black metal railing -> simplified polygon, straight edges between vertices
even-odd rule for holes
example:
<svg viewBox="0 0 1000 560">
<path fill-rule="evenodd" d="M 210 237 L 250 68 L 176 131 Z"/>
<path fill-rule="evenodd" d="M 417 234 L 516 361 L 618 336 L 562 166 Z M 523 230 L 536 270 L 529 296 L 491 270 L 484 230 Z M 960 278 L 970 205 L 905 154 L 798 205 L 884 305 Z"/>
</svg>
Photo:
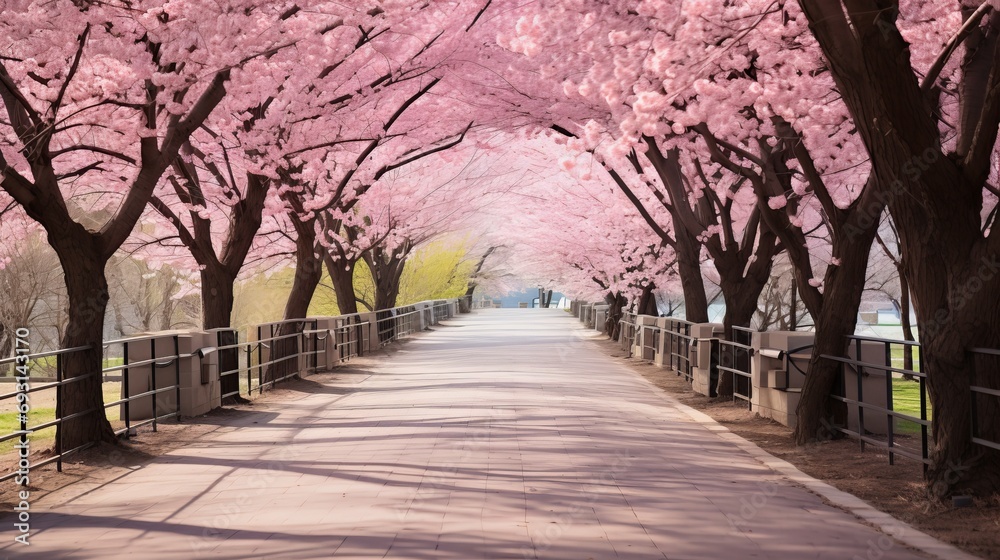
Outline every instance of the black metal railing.
<svg viewBox="0 0 1000 560">
<path fill-rule="evenodd" d="M 675 371 L 677 375 L 682 376 L 690 383 L 693 379 L 692 365 L 690 361 L 691 347 L 696 342 L 691 335 L 691 328 L 693 323 L 679 319 L 667 318 L 666 325 L 662 330 L 662 334 L 665 338 L 664 347 L 666 358 L 664 365 Z"/>
<path fill-rule="evenodd" d="M 979 402 L 982 399 L 1000 399 L 1000 390 L 994 387 L 985 387 L 979 384 L 988 379 L 997 380 L 997 373 L 1000 369 L 1000 349 L 973 348 L 969 350 L 971 360 L 977 374 L 988 368 L 988 375 L 973 375 L 976 384 L 971 386 L 971 407 L 972 441 L 977 444 L 1000 451 L 1000 441 L 991 440 L 983 437 L 979 415 L 979 411 L 984 408 Z"/>
<path fill-rule="evenodd" d="M 326 353 L 333 330 L 317 329 L 317 320 L 311 319 L 284 321 L 259 325 L 249 330 L 257 335 L 253 340 L 234 329 L 218 329 L 219 346 L 211 349 L 219 352 L 219 380 L 234 378 L 238 380 L 230 385 L 235 388 L 221 395 L 223 399 L 238 396 L 250 397 L 255 389 L 259 394 L 276 383 L 289 379 L 304 371 L 316 371 L 319 366 L 319 357 Z M 334 330 L 339 335 L 341 328 Z"/>
<path fill-rule="evenodd" d="M 916 370 L 896 367 L 893 354 L 895 349 L 920 348 L 917 342 L 858 336 L 848 336 L 854 357 L 824 355 L 823 358 L 841 363 L 837 386 L 831 398 L 846 405 L 849 415 L 852 411 L 856 419 L 836 427 L 839 431 L 859 441 L 862 450 L 868 445 L 884 449 L 888 454 L 890 464 L 894 464 L 896 455 L 923 462 L 925 470 L 929 464 L 929 435 L 931 423 L 926 384 L 927 377 L 923 370 L 923 360 L 918 358 Z M 916 415 L 896 410 L 894 384 L 896 376 L 915 379 L 918 386 Z M 872 396 L 873 386 L 867 392 L 865 380 L 879 376 L 884 377 L 884 390 L 880 388 L 876 394 Z M 899 432 L 917 431 L 919 448 L 907 445 L 912 438 Z M 876 432 L 883 431 L 882 419 L 884 422 L 884 439 Z M 851 423 L 856 424 L 856 429 L 851 429 Z M 848 379 L 852 377 L 853 381 L 849 386 Z"/>
<path fill-rule="evenodd" d="M 356 314 L 337 319 L 333 331 L 335 348 L 338 361 L 342 363 L 352 358 L 361 356 L 368 344 L 368 330 L 371 322 L 362 320 L 361 316 Z"/>
<path fill-rule="evenodd" d="M 17 402 L 18 394 L 36 395 L 28 399 L 28 408 L 42 418 L 32 425 L 29 412 L 19 430 L 0 435 L 0 445 L 16 438 L 37 442 L 47 438 L 47 432 L 54 430 L 52 454 L 43 460 L 32 461 L 32 469 L 55 462 L 61 473 L 63 460 L 68 456 L 92 446 L 96 441 L 87 442 L 70 449 L 65 448 L 61 426 L 65 423 L 97 412 L 103 408 L 115 434 L 128 437 L 139 427 L 150 425 L 155 432 L 158 422 L 180 415 L 180 359 L 194 357 L 194 354 L 180 354 L 178 335 L 167 337 L 161 335 L 114 340 L 103 343 L 103 363 L 107 366 L 89 373 L 66 378 L 64 366 L 65 356 L 92 349 L 88 346 L 31 354 L 19 358 L 27 364 L 29 372 L 28 390 L 0 394 L 0 414 L 11 414 L 9 403 Z M 117 392 L 119 397 L 109 401 L 103 397 L 101 406 L 69 414 L 63 412 L 64 392 L 75 384 L 94 377 L 98 378 L 104 394 Z M 37 396 L 54 393 L 51 418 L 45 406 L 35 407 L 46 400 Z M 157 343 L 169 345 L 172 354 L 157 356 Z M 17 356 L 0 360 L 0 369 L 17 362 Z M 0 477 L 0 482 L 16 477 L 18 472 L 10 472 Z M 138 405 L 149 408 L 149 412 L 133 410 Z M 136 383 L 143 383 L 140 392 L 134 393 Z M 118 406 L 117 415 L 108 412 Z M 120 353 L 111 349 L 121 345 Z M 137 355 L 152 357 L 135 359 Z M 158 370 L 168 370 L 158 375 Z"/>
<path fill-rule="evenodd" d="M 733 326 L 731 340 L 720 339 L 718 344 L 719 352 L 718 365 L 719 375 L 730 375 L 732 379 L 734 403 L 737 399 L 745 401 L 748 407 L 752 406 L 753 387 L 751 372 L 751 367 L 753 352 L 752 342 L 754 330 L 748 328 Z"/>
<path fill-rule="evenodd" d="M 104 409 L 115 435 L 128 437 L 141 427 L 150 425 L 155 432 L 159 422 L 180 416 L 182 360 L 191 360 L 191 366 L 202 368 L 202 379 L 205 383 L 207 372 L 202 361 L 209 353 L 218 352 L 220 381 L 235 376 L 237 389 L 221 396 L 250 395 L 255 389 L 260 393 L 277 383 L 302 373 L 319 369 L 322 355 L 324 367 L 329 358 L 342 362 L 363 354 L 371 345 L 369 337 L 391 332 L 390 340 L 397 340 L 421 329 L 421 319 L 414 305 L 393 309 L 391 318 L 379 324 L 373 334 L 371 323 L 358 315 L 335 318 L 333 329 L 319 329 L 317 319 L 302 319 L 264 324 L 251 329 L 257 335 L 253 340 L 234 329 L 213 329 L 213 344 L 187 352 L 180 352 L 181 334 L 161 333 L 104 342 L 102 346 L 103 366 L 92 372 L 67 378 L 64 364 L 68 355 L 93 349 L 88 346 L 22 355 L 0 359 L 0 382 L 6 378 L 15 381 L 16 365 L 24 362 L 29 374 L 27 388 L 10 383 L 13 390 L 0 394 L 0 416 L 12 414 L 15 421 L 20 420 L 19 399 L 28 399 L 28 411 L 16 430 L 0 434 L 0 453 L 7 442 L 16 439 L 40 442 L 53 439 L 52 454 L 41 460 L 32 459 L 32 468 L 55 462 L 60 472 L 65 457 L 94 445 L 94 440 L 66 450 L 60 425 Z M 82 381 L 96 377 L 102 385 L 102 405 L 64 415 L 64 392 Z M 453 316 L 454 302 L 439 301 L 427 306 L 431 325 Z M 17 471 L 0 476 L 0 482 L 16 477 Z"/>
<path fill-rule="evenodd" d="M 394 308 L 377 312 L 376 317 L 376 322 L 378 338 L 382 346 L 386 345 L 419 330 L 419 312 L 413 308 Z"/>
</svg>

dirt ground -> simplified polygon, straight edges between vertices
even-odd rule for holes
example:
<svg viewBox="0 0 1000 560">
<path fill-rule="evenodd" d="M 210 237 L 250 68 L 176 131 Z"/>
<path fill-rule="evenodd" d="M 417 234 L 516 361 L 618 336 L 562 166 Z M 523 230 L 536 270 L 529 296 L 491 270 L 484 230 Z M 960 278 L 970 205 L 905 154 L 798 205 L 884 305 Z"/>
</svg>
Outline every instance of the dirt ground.
<svg viewBox="0 0 1000 560">
<path fill-rule="evenodd" d="M 607 354 L 636 371 L 681 402 L 708 415 L 736 434 L 754 443 L 769 453 L 787 461 L 805 473 L 860 498 L 874 507 L 912 525 L 922 531 L 972 554 L 985 558 L 1000 559 L 1000 499 L 987 503 L 979 501 L 972 508 L 954 508 L 929 499 L 923 483 L 921 463 L 898 457 L 895 465 L 890 466 L 886 453 L 867 447 L 863 453 L 857 441 L 845 439 L 835 440 L 802 447 L 794 445 L 789 428 L 748 411 L 745 404 L 735 404 L 729 399 L 711 399 L 693 392 L 684 378 L 657 366 L 626 357 L 617 343 L 601 339 L 595 341 Z"/>
</svg>

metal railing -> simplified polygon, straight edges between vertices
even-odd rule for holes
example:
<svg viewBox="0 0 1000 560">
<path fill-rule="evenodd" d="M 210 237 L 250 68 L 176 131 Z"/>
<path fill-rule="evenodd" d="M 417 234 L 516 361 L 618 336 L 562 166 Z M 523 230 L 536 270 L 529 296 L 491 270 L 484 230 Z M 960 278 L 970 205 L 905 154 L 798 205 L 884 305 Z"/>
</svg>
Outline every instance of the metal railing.
<svg viewBox="0 0 1000 560">
<path fill-rule="evenodd" d="M 433 317 L 432 324 L 436 324 L 443 320 L 447 319 L 451 317 L 451 304 L 446 301 L 435 301 L 432 307 Z"/>
<path fill-rule="evenodd" d="M 29 368 L 29 386 L 26 391 L 15 391 L 0 395 L 0 407 L 7 414 L 7 401 L 16 402 L 20 393 L 39 395 L 47 391 L 54 393 L 52 418 L 48 418 L 47 408 L 36 408 L 34 404 L 45 401 L 41 398 L 29 399 L 29 408 L 44 417 L 38 422 L 30 425 L 30 411 L 23 420 L 19 430 L 0 436 L 0 444 L 15 438 L 31 441 L 49 430 L 55 430 L 52 455 L 42 460 L 32 462 L 32 469 L 55 462 L 60 473 L 64 458 L 95 445 L 96 441 L 87 442 L 70 449 L 65 449 L 62 424 L 104 410 L 116 436 L 128 437 L 139 427 L 150 425 L 155 432 L 158 422 L 180 415 L 180 359 L 194 357 L 198 354 L 181 354 L 178 349 L 178 334 L 166 339 L 161 335 L 114 340 L 103 343 L 103 364 L 111 364 L 121 359 L 121 364 L 109 365 L 93 372 L 66 378 L 64 362 L 67 355 L 91 350 L 90 346 L 72 348 L 26 355 L 21 358 Z M 99 406 L 69 414 L 63 414 L 64 394 L 68 387 L 96 376 L 104 394 L 108 392 L 107 386 L 117 384 L 119 397 Z M 157 341 L 170 344 L 174 354 L 157 356 Z M 142 410 L 133 414 L 137 401 L 148 401 L 149 415 Z M 108 359 L 109 349 L 121 345 L 121 356 Z M 0 368 L 18 362 L 17 356 L 0 360 Z M 0 482 L 15 478 L 17 471 L 0 476 Z M 132 395 L 133 384 L 143 382 L 141 392 Z M 169 368 L 173 371 L 161 373 L 157 381 L 157 370 Z M 119 407 L 118 415 L 107 413 L 112 407 Z M 136 354 L 153 357 L 133 360 Z M 161 398 L 172 393 L 173 398 Z"/>
<path fill-rule="evenodd" d="M 637 319 L 637 315 L 630 312 L 623 312 L 619 322 L 621 325 L 619 332 L 619 341 L 621 349 L 627 352 L 627 357 L 631 358 L 633 354 L 633 348 L 636 342 L 636 337 L 638 336 Z M 586 321 L 585 317 L 581 317 L 581 321 Z"/>
<path fill-rule="evenodd" d="M 732 376 L 734 402 L 738 399 L 746 402 L 748 408 L 752 407 L 752 400 L 753 388 L 751 372 L 751 367 L 753 352 L 752 342 L 754 330 L 748 328 L 733 326 L 731 340 L 719 339 L 718 345 L 719 349 L 718 369 L 721 375 L 727 374 Z"/>
<path fill-rule="evenodd" d="M 918 358 L 918 366 L 915 370 L 895 367 L 892 354 L 894 348 L 919 347 L 917 342 L 858 336 L 848 336 L 851 347 L 854 351 L 854 358 L 823 354 L 823 358 L 841 363 L 837 386 L 831 398 L 846 405 L 850 413 L 852 406 L 857 418 L 857 430 L 852 430 L 847 426 L 836 426 L 839 431 L 859 441 L 862 451 L 867 444 L 886 450 L 890 464 L 894 464 L 896 455 L 923 462 L 925 470 L 929 464 L 929 434 L 931 425 L 927 400 L 926 381 L 927 377 L 923 370 L 923 360 Z M 894 410 L 893 381 L 894 374 L 903 375 L 916 379 L 919 385 L 918 393 L 919 405 L 918 416 Z M 869 395 L 869 401 L 865 399 L 865 379 L 873 375 L 882 375 L 885 380 L 885 393 L 877 396 L 879 402 L 871 402 L 875 396 Z M 908 438 L 900 438 L 897 432 L 902 422 L 918 426 L 919 436 L 919 450 L 903 445 Z M 873 414 L 867 418 L 874 422 L 878 416 L 885 416 L 885 439 L 880 439 L 865 426 L 867 412 Z M 866 347 L 874 348 L 867 353 L 874 354 L 873 349 L 881 346 L 880 361 L 868 361 L 864 359 Z M 853 369 L 855 398 L 849 397 L 847 381 L 848 375 L 847 368 Z"/>
<path fill-rule="evenodd" d="M 316 371 L 319 356 L 326 353 L 326 347 L 331 331 L 323 329 L 316 329 L 316 320 L 289 320 L 259 325 L 252 331 L 256 333 L 256 340 L 241 340 L 240 332 L 226 329 L 233 343 L 222 344 L 212 349 L 220 352 L 220 380 L 236 376 L 239 382 L 231 384 L 237 388 L 222 395 L 223 399 L 236 396 L 250 396 L 256 389 L 259 394 L 276 383 L 293 377 L 304 371 Z"/>
<path fill-rule="evenodd" d="M 332 330 L 338 361 L 342 363 L 359 356 L 363 355 L 364 349 L 368 343 L 368 333 L 370 322 L 362 320 L 356 313 L 337 320 L 335 328 Z"/>
<path fill-rule="evenodd" d="M 980 426 L 979 411 L 981 407 L 978 402 L 980 398 L 989 398 L 996 399 L 1000 398 L 1000 390 L 976 385 L 971 385 L 971 405 L 972 441 L 977 444 L 1000 451 L 1000 442 L 982 437 Z M 980 363 L 985 361 L 990 363 L 986 364 L 994 374 L 990 377 L 995 378 L 997 372 L 1000 368 L 1000 349 L 973 348 L 969 350 L 975 373 L 983 369 L 984 364 Z M 974 374 L 972 379 L 978 379 Z M 978 378 L 984 378 L 987 376 L 979 376 Z"/>
<path fill-rule="evenodd" d="M 379 341 L 382 346 L 405 337 L 414 332 L 419 331 L 420 327 L 419 311 L 412 307 L 390 309 L 377 312 L 376 328 Z"/>
<path fill-rule="evenodd" d="M 689 383 L 693 381 L 693 374 L 690 359 L 691 347 L 695 340 L 691 335 L 691 328 L 694 323 L 678 319 L 666 318 L 666 325 L 661 331 L 664 338 L 664 348 L 666 355 L 664 365 L 675 371 L 679 376 L 683 376 Z"/>
<path fill-rule="evenodd" d="M 10 383 L 13 390 L 0 395 L 0 415 L 11 414 L 19 421 L 20 410 L 18 399 L 28 398 L 31 410 L 25 414 L 19 429 L 0 435 L 0 446 L 17 438 L 31 442 L 52 435 L 53 453 L 41 460 L 32 460 L 32 468 L 55 462 L 60 472 L 65 457 L 94 445 L 96 441 L 87 442 L 70 449 L 65 448 L 61 426 L 70 421 L 104 410 L 115 435 L 129 437 L 137 428 L 150 425 L 155 432 L 159 422 L 180 417 L 182 360 L 196 360 L 199 368 L 208 353 L 219 352 L 219 381 L 236 376 L 236 390 L 221 396 L 250 395 L 255 389 L 260 393 L 277 383 L 302 373 L 319 369 L 321 355 L 326 365 L 328 356 L 342 362 L 363 354 L 371 343 L 368 337 L 390 335 L 383 343 L 407 336 L 422 329 L 421 318 L 414 305 L 390 310 L 391 314 L 375 328 L 358 314 L 336 318 L 333 328 L 319 328 L 317 319 L 302 319 L 264 324 L 251 329 L 258 336 L 251 341 L 234 329 L 212 329 L 215 344 L 189 352 L 180 352 L 181 333 L 159 333 L 104 342 L 101 349 L 102 367 L 90 373 L 66 377 L 65 361 L 70 354 L 93 350 L 88 346 L 35 353 L 0 359 L 0 380 L 8 370 L 15 371 L 15 365 L 25 361 L 30 376 L 27 388 Z M 95 378 L 102 387 L 102 405 L 64 415 L 64 392 L 82 381 Z M 453 317 L 454 302 L 438 301 L 427 307 L 429 325 Z M 0 476 L 0 482 L 16 477 L 17 471 Z M 52 405 L 36 406 L 51 400 Z"/>
</svg>

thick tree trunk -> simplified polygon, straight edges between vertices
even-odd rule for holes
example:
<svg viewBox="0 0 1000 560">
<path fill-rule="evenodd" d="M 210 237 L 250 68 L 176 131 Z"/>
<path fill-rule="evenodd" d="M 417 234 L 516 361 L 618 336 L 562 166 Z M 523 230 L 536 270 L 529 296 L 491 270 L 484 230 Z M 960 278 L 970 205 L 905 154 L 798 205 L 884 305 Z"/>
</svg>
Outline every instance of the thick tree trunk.
<svg viewBox="0 0 1000 560">
<path fill-rule="evenodd" d="M 231 326 L 231 319 L 234 303 L 234 288 L 235 278 L 228 273 L 223 266 L 204 265 L 200 272 L 201 284 L 202 322 L 204 329 L 227 328 Z"/>
<path fill-rule="evenodd" d="M 984 190 L 990 174 L 1000 120 L 1000 39 L 1000 14 L 995 10 L 976 11 L 986 17 L 971 24 L 964 43 L 961 80 L 954 84 L 959 103 L 953 152 L 943 152 L 940 117 L 931 95 L 936 77 L 917 78 L 910 60 L 910 46 L 894 25 L 898 10 L 873 10 L 875 2 L 830 2 L 826 0 L 798 0 L 828 61 L 842 99 L 847 104 L 879 179 L 889 192 L 887 204 L 897 228 L 914 304 L 934 416 L 933 429 L 935 445 L 926 481 L 933 497 L 942 498 L 964 490 L 983 495 L 1000 493 L 1000 452 L 974 442 L 970 423 L 977 414 L 983 440 L 1000 441 L 1000 411 L 995 397 L 972 398 L 972 384 L 997 389 L 997 375 L 987 375 L 970 356 L 970 348 L 1000 348 L 1000 306 L 995 295 L 1000 288 L 998 253 L 1000 238 L 994 226 L 986 236 L 981 228 Z M 973 14 L 972 7 L 962 10 L 966 18 Z"/>
<path fill-rule="evenodd" d="M 943 498 L 959 492 L 983 496 L 1000 493 L 1000 451 L 973 442 L 972 417 L 978 425 L 977 436 L 987 441 L 1000 442 L 1000 399 L 990 396 L 973 396 L 972 386 L 1000 390 L 997 361 L 987 356 L 973 356 L 972 348 L 1000 349 L 1000 308 L 996 295 L 1000 290 L 1000 259 L 982 239 L 977 227 L 978 217 L 964 204 L 965 214 L 957 208 L 939 208 L 947 203 L 941 200 L 927 209 L 907 207 L 901 196 L 890 201 L 903 246 L 904 262 L 917 316 L 922 358 L 934 420 L 932 427 L 934 446 L 926 479 L 932 497 Z M 932 173 L 922 175 L 932 186 L 924 186 L 924 192 L 947 193 L 963 180 L 963 176 Z M 951 161 L 945 161 L 942 168 L 951 169 Z M 922 231 L 933 231 L 935 235 L 923 235 Z"/>
<path fill-rule="evenodd" d="M 683 228 L 677 228 L 675 233 L 677 238 L 675 248 L 678 270 L 681 281 L 684 298 L 686 320 L 695 323 L 708 323 L 708 302 L 701 267 L 701 244 Z"/>
<path fill-rule="evenodd" d="M 932 498 L 940 499 L 953 494 L 966 494 L 984 497 L 1000 493 L 1000 475 L 997 471 L 1000 464 L 1000 452 L 973 442 L 971 435 L 993 442 L 1000 442 L 1000 408 L 997 397 L 973 394 L 970 387 L 975 386 L 1000 391 L 1000 383 L 995 372 L 1000 370 L 1000 360 L 995 356 L 971 355 L 967 349 L 975 344 L 958 329 L 944 328 L 938 333 L 921 336 L 924 367 L 929 374 L 927 381 L 931 407 L 934 414 L 932 433 L 935 446 L 931 453 L 932 466 L 927 473 L 928 488 Z M 976 322 L 982 318 L 974 311 L 958 321 Z M 993 333 L 990 348 L 1000 348 L 1000 342 Z M 971 424 L 975 415 L 976 429 Z"/>
<path fill-rule="evenodd" d="M 831 426 L 844 425 L 846 416 L 842 406 L 832 409 L 830 396 L 834 391 L 841 365 L 837 362 L 823 358 L 824 355 L 845 356 L 848 343 L 847 337 L 854 334 L 857 324 L 857 315 L 864 289 L 868 260 L 877 229 L 877 218 L 869 227 L 848 229 L 854 233 L 846 236 L 839 245 L 840 265 L 829 268 L 825 277 L 822 312 L 814 313 L 815 327 L 814 345 L 797 410 L 797 424 L 794 436 L 799 445 L 831 439 L 836 435 Z"/>
<path fill-rule="evenodd" d="M 356 261 L 346 261 L 342 258 L 336 262 L 329 255 L 325 255 L 324 260 L 327 271 L 331 278 L 337 301 L 339 313 L 345 315 L 358 313 L 357 297 L 354 287 L 354 273 Z"/>
<path fill-rule="evenodd" d="M 656 317 L 660 316 L 655 296 L 655 285 L 653 282 L 649 282 L 644 286 L 637 305 L 636 313 L 640 315 L 646 315 Z"/>
<path fill-rule="evenodd" d="M 404 243 L 401 247 L 395 248 L 391 254 L 387 254 L 382 247 L 375 247 L 365 253 L 364 258 L 371 272 L 375 286 L 375 311 L 391 309 L 396 306 L 399 292 L 401 279 L 405 266 L 407 257 L 411 249 L 410 243 Z"/>
<path fill-rule="evenodd" d="M 396 307 L 400 286 L 399 287 L 400 275 L 388 275 L 376 283 L 375 306 L 375 310 L 387 310 Z"/>
<path fill-rule="evenodd" d="M 205 264 L 200 273 L 201 280 L 202 324 L 205 330 L 231 327 L 231 320 L 234 302 L 234 289 L 235 277 L 227 272 L 224 266 L 217 264 Z M 223 350 L 219 357 L 219 372 L 228 372 L 238 367 L 238 349 Z M 221 394 L 239 393 L 239 373 L 223 376 L 220 381 Z M 223 340 L 227 341 L 227 345 L 236 343 L 235 337 L 223 335 Z M 237 402 L 246 400 L 237 394 L 232 399 Z M 224 345 L 220 340 L 219 344 Z"/>
<path fill-rule="evenodd" d="M 283 316 L 285 320 L 306 318 L 308 309 L 322 276 L 322 260 L 318 252 L 315 229 L 315 220 L 300 222 L 297 217 L 292 215 L 297 235 L 295 252 L 296 264 L 292 287 L 287 300 Z"/>
<path fill-rule="evenodd" d="M 604 330 L 611 340 L 618 340 L 621 329 L 621 319 L 623 315 L 623 309 L 627 304 L 626 298 L 620 293 L 613 294 L 609 292 L 606 296 L 606 300 L 609 306 Z"/>
<path fill-rule="evenodd" d="M 51 234 L 48 241 L 55 249 L 63 269 L 68 298 L 69 318 L 60 346 L 65 349 L 83 347 L 88 349 L 67 354 L 62 357 L 63 379 L 81 378 L 63 389 L 59 412 L 63 417 L 83 413 L 80 417 L 62 423 L 57 429 L 57 444 L 60 450 L 67 451 L 92 442 L 117 442 L 104 408 L 101 371 L 104 322 L 109 296 L 105 270 L 107 259 L 97 237 L 76 224 L 72 224 L 73 234 L 57 239 Z"/>
<path fill-rule="evenodd" d="M 292 286 L 286 304 L 283 316 L 283 320 L 305 319 L 314 294 L 322 276 L 322 259 L 318 256 L 312 224 L 298 228 L 298 235 L 296 242 L 296 265 Z M 271 360 L 280 360 L 299 352 L 299 340 L 293 336 L 276 341 L 272 346 Z M 296 372 L 298 361 L 289 359 L 276 364 L 266 370 L 265 381 L 283 378 Z M 279 337 L 295 334 L 302 331 L 302 324 L 297 322 L 283 323 L 275 335 Z"/>
</svg>

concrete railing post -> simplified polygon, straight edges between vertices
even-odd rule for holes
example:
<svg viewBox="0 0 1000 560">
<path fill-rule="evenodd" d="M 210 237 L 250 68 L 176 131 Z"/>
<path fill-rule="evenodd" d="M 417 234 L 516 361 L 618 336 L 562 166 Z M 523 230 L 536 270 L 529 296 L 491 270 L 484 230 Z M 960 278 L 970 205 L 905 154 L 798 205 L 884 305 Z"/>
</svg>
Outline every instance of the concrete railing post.
<svg viewBox="0 0 1000 560">
<path fill-rule="evenodd" d="M 594 322 L 593 329 L 599 331 L 603 331 L 605 327 L 610 306 L 606 304 L 598 304 L 594 306 Z"/>
<path fill-rule="evenodd" d="M 361 343 L 365 353 L 370 353 L 376 349 L 380 348 L 380 344 L 378 330 L 377 317 L 375 312 L 358 313 L 362 323 L 368 323 L 362 326 L 363 339 Z"/>
<path fill-rule="evenodd" d="M 886 376 L 892 373 L 875 366 L 863 366 L 860 378 L 861 399 L 859 399 L 859 368 L 849 365 L 844 367 L 844 381 L 845 395 L 847 399 L 858 400 L 886 409 L 888 396 L 886 385 Z M 861 341 L 859 359 L 857 342 L 852 340 L 848 347 L 848 358 L 871 364 L 884 364 L 886 360 L 884 344 L 873 341 Z M 869 408 L 864 414 L 863 432 L 884 435 L 888 433 L 888 419 L 886 415 Z M 853 405 L 847 405 L 848 429 L 858 433 L 862 433 L 857 407 Z"/>
<path fill-rule="evenodd" d="M 783 331 L 753 332 L 752 343 L 754 353 L 751 362 L 751 410 L 764 417 L 772 419 L 784 425 L 794 428 L 796 423 L 796 410 L 805 376 L 789 363 L 786 372 L 784 354 L 791 350 L 811 345 L 814 338 L 813 333 Z M 807 370 L 804 363 L 797 361 L 800 366 Z"/>
<path fill-rule="evenodd" d="M 155 367 L 151 360 L 167 362 L 169 356 L 175 355 L 174 338 L 178 333 L 147 333 L 124 341 L 127 370 L 122 371 L 123 378 L 121 388 L 121 398 L 133 397 L 157 389 L 162 389 L 175 384 L 177 379 L 177 372 L 174 365 L 169 368 Z M 130 422 L 146 420 L 157 416 L 161 416 L 177 409 L 176 391 L 166 391 L 156 394 L 155 408 L 152 394 L 129 401 L 127 416 Z M 120 418 L 126 418 L 126 407 L 122 403 Z M 127 376 L 127 394 L 125 378 Z"/>
<path fill-rule="evenodd" d="M 645 361 L 653 362 L 655 358 L 654 333 L 653 329 L 644 327 L 655 327 L 658 318 L 653 316 L 643 315 L 639 315 L 636 319 L 638 332 L 637 343 L 633 351 L 633 355 L 640 358 Z"/>
<path fill-rule="evenodd" d="M 178 338 L 181 355 L 190 356 L 181 359 L 180 396 L 180 416 L 186 418 L 203 415 L 214 409 L 222 406 L 221 397 L 221 388 L 219 364 L 220 352 L 216 350 L 217 346 L 218 334 L 213 332 L 191 332 L 187 336 L 183 335 Z"/>
<path fill-rule="evenodd" d="M 332 369 L 338 361 L 336 349 L 336 340 L 335 331 L 338 325 L 338 317 L 324 316 L 309 318 L 316 321 L 315 330 L 321 331 L 318 335 L 311 337 L 316 347 L 310 350 L 315 350 L 324 349 L 321 353 L 316 354 L 316 360 L 315 360 L 317 371 L 322 371 Z M 309 373 L 304 370 L 303 373 Z"/>
</svg>

